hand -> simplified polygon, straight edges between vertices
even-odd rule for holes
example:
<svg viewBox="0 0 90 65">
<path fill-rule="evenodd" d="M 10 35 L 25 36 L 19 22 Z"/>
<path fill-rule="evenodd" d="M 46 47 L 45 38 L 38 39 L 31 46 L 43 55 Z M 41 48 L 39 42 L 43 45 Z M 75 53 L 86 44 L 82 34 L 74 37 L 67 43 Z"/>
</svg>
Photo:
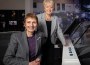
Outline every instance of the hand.
<svg viewBox="0 0 90 65">
<path fill-rule="evenodd" d="M 40 59 L 38 58 L 33 61 L 28 63 L 30 64 L 28 65 L 40 65 Z"/>
<path fill-rule="evenodd" d="M 38 58 L 34 61 L 36 62 L 40 62 L 40 58 Z"/>
<path fill-rule="evenodd" d="M 40 65 L 40 58 L 37 58 L 35 61 L 37 64 L 38 65 Z"/>
<path fill-rule="evenodd" d="M 30 62 L 29 61 L 29 65 L 39 65 L 34 61 Z"/>
<path fill-rule="evenodd" d="M 33 62 L 29 62 L 29 65 L 35 65 L 35 61 L 31 61 Z"/>
</svg>

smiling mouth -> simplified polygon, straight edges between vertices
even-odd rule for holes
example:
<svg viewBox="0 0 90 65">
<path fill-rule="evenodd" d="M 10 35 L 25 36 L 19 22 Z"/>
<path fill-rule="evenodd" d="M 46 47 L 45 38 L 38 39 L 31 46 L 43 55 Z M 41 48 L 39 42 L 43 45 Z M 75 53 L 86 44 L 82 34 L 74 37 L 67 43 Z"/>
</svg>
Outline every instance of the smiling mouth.
<svg viewBox="0 0 90 65">
<path fill-rule="evenodd" d="M 31 29 L 35 29 L 33 28 L 28 28 Z"/>
</svg>

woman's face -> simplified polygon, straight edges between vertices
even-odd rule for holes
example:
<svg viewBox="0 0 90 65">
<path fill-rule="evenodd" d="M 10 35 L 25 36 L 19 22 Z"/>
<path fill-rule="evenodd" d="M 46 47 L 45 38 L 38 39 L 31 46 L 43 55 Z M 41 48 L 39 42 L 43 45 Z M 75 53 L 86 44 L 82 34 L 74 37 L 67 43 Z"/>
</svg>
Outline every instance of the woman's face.
<svg viewBox="0 0 90 65">
<path fill-rule="evenodd" d="M 53 13 L 54 5 L 52 2 L 46 2 L 44 5 L 44 9 L 45 13 L 49 15 Z"/>
<path fill-rule="evenodd" d="M 34 18 L 29 18 L 31 17 L 27 18 L 24 24 L 26 31 L 33 33 L 37 28 L 37 20 Z"/>
</svg>

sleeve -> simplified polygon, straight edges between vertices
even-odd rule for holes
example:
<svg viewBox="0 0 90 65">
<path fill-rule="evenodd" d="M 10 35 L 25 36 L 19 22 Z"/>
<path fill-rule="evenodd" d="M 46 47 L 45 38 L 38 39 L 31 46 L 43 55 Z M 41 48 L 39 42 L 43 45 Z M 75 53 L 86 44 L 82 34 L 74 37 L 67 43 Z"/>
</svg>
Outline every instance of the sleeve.
<svg viewBox="0 0 90 65">
<path fill-rule="evenodd" d="M 3 62 L 5 65 L 28 65 L 28 61 L 26 61 L 23 59 L 15 56 L 16 52 L 17 52 L 18 44 L 16 43 L 18 43 L 16 39 L 15 34 L 12 34 L 10 39 L 10 43 L 9 44 L 6 52 L 4 57 Z"/>
<path fill-rule="evenodd" d="M 43 24 L 42 19 L 42 14 L 38 14 L 37 17 L 38 17 L 38 21 L 39 25 L 38 23 L 38 28 L 37 28 L 39 31 L 44 33 L 43 25 L 41 24 Z"/>
<path fill-rule="evenodd" d="M 60 25 L 61 20 L 62 21 L 61 17 L 58 21 L 58 17 L 56 21 L 57 23 L 57 36 L 63 45 L 66 45 L 65 39 L 61 28 Z"/>
</svg>

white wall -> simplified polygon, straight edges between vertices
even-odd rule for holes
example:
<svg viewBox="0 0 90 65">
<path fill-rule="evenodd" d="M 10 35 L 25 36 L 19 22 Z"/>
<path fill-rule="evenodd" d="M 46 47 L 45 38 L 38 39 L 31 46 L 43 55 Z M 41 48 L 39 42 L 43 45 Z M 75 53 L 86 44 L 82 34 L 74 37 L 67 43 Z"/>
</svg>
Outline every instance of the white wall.
<svg viewBox="0 0 90 65">
<path fill-rule="evenodd" d="M 10 9 L 11 11 L 11 9 L 14 10 L 12 9 L 17 10 L 24 10 L 25 8 L 25 0 L 0 0 L 0 10 L 4 9 L 5 10 L 9 9 L 8 10 Z"/>
</svg>

